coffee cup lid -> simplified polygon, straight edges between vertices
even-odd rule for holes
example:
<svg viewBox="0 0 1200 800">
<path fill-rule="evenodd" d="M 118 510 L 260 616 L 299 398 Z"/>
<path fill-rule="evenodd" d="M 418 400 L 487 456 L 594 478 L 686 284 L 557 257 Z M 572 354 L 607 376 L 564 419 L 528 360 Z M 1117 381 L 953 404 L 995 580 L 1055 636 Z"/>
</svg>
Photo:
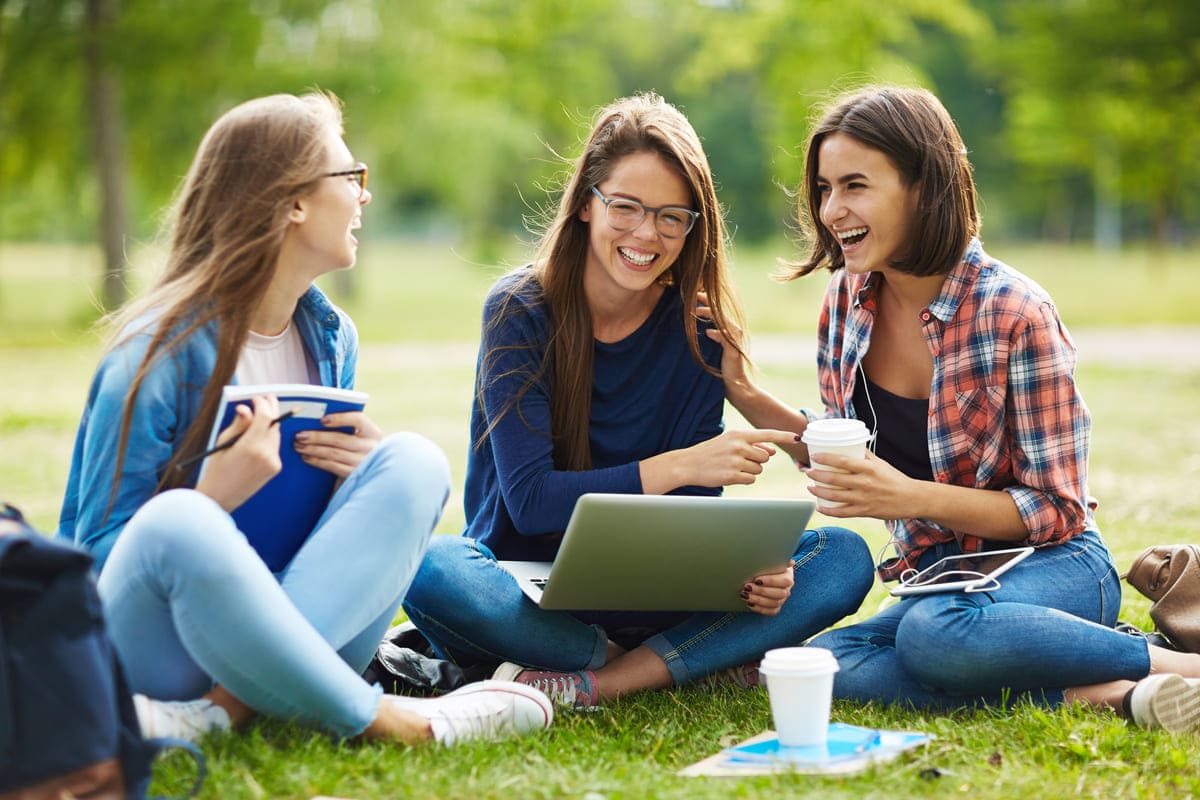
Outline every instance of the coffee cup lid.
<svg viewBox="0 0 1200 800">
<path fill-rule="evenodd" d="M 869 440 L 870 434 L 866 426 L 861 420 L 844 418 L 830 418 L 810 421 L 802 435 L 802 441 L 806 443 L 818 443 L 827 445 L 856 444 Z"/>
<path fill-rule="evenodd" d="M 783 673 L 796 675 L 825 674 L 839 671 L 838 663 L 829 649 L 816 647 L 789 647 L 769 650 L 765 653 L 760 665 L 760 672 L 779 674 Z"/>
</svg>

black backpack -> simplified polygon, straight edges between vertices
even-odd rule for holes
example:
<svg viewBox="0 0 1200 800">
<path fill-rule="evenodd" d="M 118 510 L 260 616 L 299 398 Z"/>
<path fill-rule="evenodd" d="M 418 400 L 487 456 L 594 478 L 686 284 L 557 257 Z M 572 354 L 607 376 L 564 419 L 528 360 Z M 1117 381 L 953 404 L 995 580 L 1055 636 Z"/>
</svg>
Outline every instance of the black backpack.
<svg viewBox="0 0 1200 800">
<path fill-rule="evenodd" d="M 203 757 L 191 742 L 142 738 L 130 693 L 107 633 L 91 567 L 92 559 L 86 552 L 41 536 L 27 526 L 15 508 L 0 503 L 0 521 L 21 531 L 7 534 L 0 528 L 0 798 L 57 797 L 65 791 L 79 797 L 145 798 L 151 775 L 151 764 L 159 750 L 168 745 L 185 748 L 197 758 L 199 775 L 191 794 L 195 794 L 204 778 Z"/>
</svg>

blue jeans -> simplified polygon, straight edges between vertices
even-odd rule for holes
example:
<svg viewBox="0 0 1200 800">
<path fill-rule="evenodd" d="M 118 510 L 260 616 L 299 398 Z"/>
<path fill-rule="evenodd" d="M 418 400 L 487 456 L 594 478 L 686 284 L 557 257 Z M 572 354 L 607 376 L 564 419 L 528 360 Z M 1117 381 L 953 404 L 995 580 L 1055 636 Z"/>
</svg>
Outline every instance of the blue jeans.
<svg viewBox="0 0 1200 800">
<path fill-rule="evenodd" d="M 443 657 L 464 661 L 514 661 L 527 666 L 558 671 L 594 669 L 604 665 L 610 632 L 628 628 L 643 628 L 654 634 L 643 642 L 664 660 L 676 684 L 682 684 L 725 668 L 761 658 L 767 649 L 797 644 L 857 610 L 873 582 L 872 558 L 864 541 L 851 531 L 833 527 L 806 531 L 795 555 L 795 587 L 777 617 L 749 612 L 568 612 L 543 610 L 527 598 L 511 575 L 496 563 L 493 553 L 473 539 L 461 537 L 435 537 L 403 603 L 407 614 Z"/>
<path fill-rule="evenodd" d="M 154 497 L 137 512 L 122 532 L 98 580 L 110 633 L 133 690 L 159 699 L 180 700 L 200 697 L 218 683 L 260 714 L 315 723 L 341 737 L 360 733 L 374 718 L 381 690 L 361 679 L 418 566 L 449 493 L 449 471 L 444 454 L 432 442 L 414 434 L 395 434 L 385 439 L 340 485 L 310 537 L 279 575 L 271 573 L 224 510 L 208 496 L 192 490 L 174 490 Z"/>
<path fill-rule="evenodd" d="M 953 592 L 907 597 L 861 623 L 825 633 L 809 643 L 833 651 L 841 670 L 835 675 L 834 697 L 866 702 L 905 703 L 925 710 L 1003 704 L 1008 689 L 1012 699 L 1026 695 L 1038 704 L 1053 707 L 1062 704 L 1063 689 L 1122 679 L 1137 680 L 1149 674 L 1150 664 L 1146 640 L 1113 630 L 1121 603 L 1121 585 L 1107 547 L 1097 531 L 1087 531 L 1060 545 L 1040 549 L 999 578 L 1000 588 L 992 592 L 971 593 Z M 961 552 L 955 544 L 941 546 L 921 557 L 921 569 L 944 556 Z"/>
</svg>

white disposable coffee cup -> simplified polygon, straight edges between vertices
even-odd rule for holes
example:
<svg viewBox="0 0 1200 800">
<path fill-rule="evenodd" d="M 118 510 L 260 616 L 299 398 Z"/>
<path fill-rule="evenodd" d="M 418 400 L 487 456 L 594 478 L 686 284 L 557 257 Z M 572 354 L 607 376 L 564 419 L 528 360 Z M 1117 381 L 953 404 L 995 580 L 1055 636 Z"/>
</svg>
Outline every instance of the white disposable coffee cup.
<svg viewBox="0 0 1200 800">
<path fill-rule="evenodd" d="M 866 446 L 872 436 L 862 420 L 842 418 L 814 419 L 808 423 L 801 438 L 808 450 L 811 465 L 832 471 L 842 471 L 826 465 L 813 464 L 812 459 L 813 454 L 829 453 L 861 458 L 865 457 Z M 831 508 L 841 506 L 845 503 L 818 498 L 819 508 Z M 828 485 L 813 481 L 818 486 Z"/>
<path fill-rule="evenodd" d="M 810 647 L 788 647 L 766 651 L 759 668 L 760 679 L 766 684 L 773 719 L 780 746 L 788 747 L 820 746 L 826 744 L 830 715 L 834 674 L 838 669 L 838 663 L 829 649 Z"/>
</svg>

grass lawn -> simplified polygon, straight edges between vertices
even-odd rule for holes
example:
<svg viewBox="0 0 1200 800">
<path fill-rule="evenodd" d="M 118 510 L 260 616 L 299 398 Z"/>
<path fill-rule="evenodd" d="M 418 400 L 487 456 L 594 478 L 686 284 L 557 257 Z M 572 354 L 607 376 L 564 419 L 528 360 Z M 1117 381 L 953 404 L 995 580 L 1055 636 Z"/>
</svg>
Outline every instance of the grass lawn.
<svg viewBox="0 0 1200 800">
<path fill-rule="evenodd" d="M 1142 732 L 1111 716 L 1074 709 L 1046 710 L 1024 705 L 1011 714 L 987 711 L 937 715 L 839 703 L 834 718 L 856 724 L 928 731 L 939 737 L 928 748 L 860 776 L 844 778 L 781 776 L 740 780 L 677 778 L 674 771 L 771 724 L 764 693 L 683 689 L 633 696 L 593 714 L 562 714 L 547 734 L 499 744 L 476 744 L 452 750 L 338 744 L 294 725 L 264 722 L 244 734 L 213 737 L 204 744 L 211 770 L 203 797 L 580 797 L 777 797 L 782 793 L 821 797 L 1052 797 L 1056 796 L 1163 797 L 1200 794 L 1200 739 Z M 342 296 L 363 334 L 358 386 L 371 394 L 368 410 L 384 430 L 416 429 L 444 447 L 461 482 L 467 446 L 466 430 L 480 301 L 501 268 L 475 265 L 448 245 L 367 243 L 351 297 Z M 21 506 L 47 532 L 56 522 L 75 428 L 100 343 L 88 327 L 97 256 L 90 250 L 68 247 L 0 245 L 0 373 L 6 376 L 0 402 L 0 496 Z M 1121 569 L 1147 544 L 1196 540 L 1200 476 L 1200 368 L 1153 362 L 1121 366 L 1084 351 L 1078 378 L 1094 416 L 1090 487 L 1102 502 L 1098 518 Z M 1100 257 L 1085 249 L 995 245 L 992 251 L 1040 281 L 1055 297 L 1072 330 L 1122 325 L 1135 341 L 1143 325 L 1200 325 L 1200 253 L 1189 251 L 1162 257 L 1139 251 Z M 776 343 L 809 336 L 824 281 L 820 275 L 780 287 L 766 278 L 778 249 L 737 253 L 738 281 L 755 335 Z M 765 385 L 800 406 L 817 403 L 809 351 L 794 359 L 774 346 L 760 364 Z M 759 483 L 730 493 L 804 496 L 803 480 L 777 458 Z M 181 792 L 186 769 L 171 758 L 159 770 L 159 792 Z M 1146 627 L 1148 602 L 1129 589 L 1121 617 Z M 438 532 L 455 534 L 462 526 L 461 494 L 450 500 Z M 885 541 L 880 523 L 867 521 L 856 526 L 877 550 Z M 878 584 L 859 613 L 868 617 L 887 593 Z"/>
</svg>

